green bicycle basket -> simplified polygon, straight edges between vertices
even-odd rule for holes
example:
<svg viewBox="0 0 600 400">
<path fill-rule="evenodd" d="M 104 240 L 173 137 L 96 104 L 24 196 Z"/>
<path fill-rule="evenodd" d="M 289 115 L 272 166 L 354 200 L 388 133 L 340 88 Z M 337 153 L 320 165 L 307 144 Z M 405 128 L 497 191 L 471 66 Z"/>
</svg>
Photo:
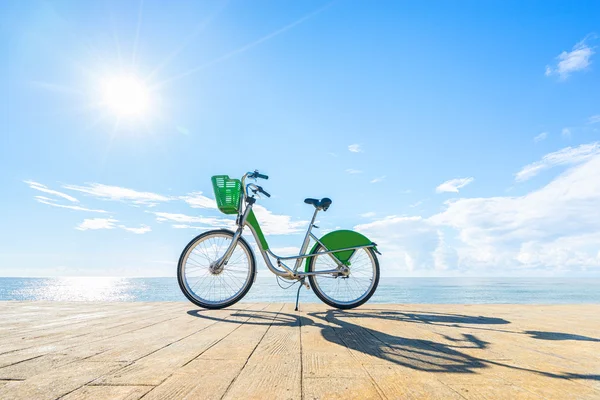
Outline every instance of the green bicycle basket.
<svg viewBox="0 0 600 400">
<path fill-rule="evenodd" d="M 225 214 L 234 214 L 238 213 L 240 204 L 241 184 L 240 179 L 230 179 L 228 175 L 216 175 L 211 178 L 212 183 L 217 204 L 219 210 Z"/>
</svg>

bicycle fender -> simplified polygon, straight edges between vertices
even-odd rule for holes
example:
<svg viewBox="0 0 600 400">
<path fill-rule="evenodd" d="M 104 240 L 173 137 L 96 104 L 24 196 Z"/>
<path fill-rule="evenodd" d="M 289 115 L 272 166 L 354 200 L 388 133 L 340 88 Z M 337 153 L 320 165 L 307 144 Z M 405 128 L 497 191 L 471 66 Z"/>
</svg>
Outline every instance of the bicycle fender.
<svg viewBox="0 0 600 400">
<path fill-rule="evenodd" d="M 349 230 L 338 230 L 328 233 L 319 239 L 319 240 L 327 249 L 329 251 L 346 248 L 360 246 L 364 246 L 374 244 L 373 242 L 363 235 L 357 232 Z M 341 262 L 346 264 L 356 250 L 347 250 L 345 251 L 337 252 L 332 254 Z M 307 258 L 305 266 L 305 272 L 308 272 L 311 258 Z M 314 254 L 319 243 L 315 243 L 309 254 Z"/>
</svg>

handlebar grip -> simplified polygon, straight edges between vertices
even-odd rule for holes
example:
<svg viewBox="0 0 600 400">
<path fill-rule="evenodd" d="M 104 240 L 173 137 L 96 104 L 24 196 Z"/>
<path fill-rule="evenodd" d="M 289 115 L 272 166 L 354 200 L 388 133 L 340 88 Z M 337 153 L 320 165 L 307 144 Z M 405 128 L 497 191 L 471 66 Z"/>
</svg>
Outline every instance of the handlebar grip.
<svg viewBox="0 0 600 400">
<path fill-rule="evenodd" d="M 269 177 L 267 175 L 261 174 L 257 172 L 255 172 L 254 176 L 257 178 L 268 180 Z"/>
<path fill-rule="evenodd" d="M 270 198 L 272 196 L 267 192 L 262 188 L 263 187 L 257 186 L 260 192 Z"/>
</svg>

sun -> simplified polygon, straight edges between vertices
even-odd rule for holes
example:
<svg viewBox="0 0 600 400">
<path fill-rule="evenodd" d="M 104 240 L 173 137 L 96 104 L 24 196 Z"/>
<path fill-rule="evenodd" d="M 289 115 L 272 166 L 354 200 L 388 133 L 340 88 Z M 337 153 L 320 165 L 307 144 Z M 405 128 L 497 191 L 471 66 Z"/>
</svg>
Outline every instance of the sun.
<svg viewBox="0 0 600 400">
<path fill-rule="evenodd" d="M 104 105 L 119 117 L 138 117 L 142 116 L 148 111 L 150 103 L 150 92 L 148 87 L 143 81 L 134 75 L 122 75 L 108 78 L 103 82 L 102 93 Z"/>
</svg>

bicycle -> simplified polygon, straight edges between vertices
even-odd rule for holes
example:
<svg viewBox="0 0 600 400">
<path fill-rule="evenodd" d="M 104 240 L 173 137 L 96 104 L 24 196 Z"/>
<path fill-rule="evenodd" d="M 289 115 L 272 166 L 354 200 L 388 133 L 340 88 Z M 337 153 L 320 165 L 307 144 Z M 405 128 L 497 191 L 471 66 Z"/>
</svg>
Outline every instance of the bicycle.
<svg viewBox="0 0 600 400">
<path fill-rule="evenodd" d="M 278 256 L 271 251 L 253 210 L 257 195 L 271 196 L 262 187 L 254 183 L 246 184 L 246 179 L 268 179 L 267 175 L 255 171 L 244 174 L 241 180 L 231 178 L 227 175 L 218 175 L 211 178 L 218 210 L 226 214 L 237 214 L 235 232 L 225 229 L 207 231 L 194 238 L 183 250 L 178 263 L 178 283 L 185 296 L 193 303 L 203 308 L 218 309 L 230 306 L 242 299 L 249 291 L 256 277 L 256 260 L 250 245 L 242 236 L 243 228 L 248 227 L 258 246 L 267 267 L 277 278 L 292 282 L 289 287 L 300 282 L 296 298 L 297 311 L 300 289 L 304 286 L 313 289 L 318 298 L 330 306 L 341 309 L 350 309 L 360 306 L 369 300 L 378 286 L 380 271 L 376 253 L 380 255 L 376 244 L 358 232 L 347 230 L 336 230 L 317 238 L 312 232 L 318 212 L 327 210 L 333 204 L 330 198 L 315 199 L 309 197 L 303 201 L 316 208 L 309 224 L 298 256 Z M 307 252 L 311 239 L 315 242 L 308 254 Z M 284 263 L 295 261 L 293 268 Z M 275 259 L 276 267 L 271 260 L 271 256 Z M 305 281 L 307 277 L 310 283 L 310 287 Z M 300 270 L 304 261 L 304 270 Z"/>
</svg>

